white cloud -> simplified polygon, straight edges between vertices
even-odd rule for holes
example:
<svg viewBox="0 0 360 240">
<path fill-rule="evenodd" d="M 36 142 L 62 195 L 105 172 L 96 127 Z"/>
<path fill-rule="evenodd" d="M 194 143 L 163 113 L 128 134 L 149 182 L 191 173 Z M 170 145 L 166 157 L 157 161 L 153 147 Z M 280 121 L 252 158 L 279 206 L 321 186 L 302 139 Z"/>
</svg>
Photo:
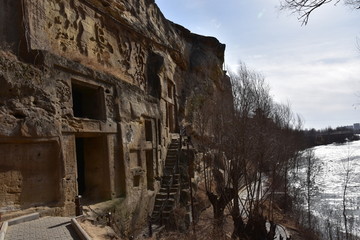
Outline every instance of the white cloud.
<svg viewBox="0 0 360 240">
<path fill-rule="evenodd" d="M 290 101 L 294 111 L 300 114 L 305 118 L 305 127 L 314 127 L 319 128 L 329 126 L 345 125 L 360 121 L 360 117 L 359 112 L 355 110 L 353 105 L 360 100 L 355 94 L 360 91 L 360 59 L 359 54 L 352 46 L 353 42 L 344 40 L 330 40 L 318 41 L 314 39 L 310 39 L 301 44 L 295 41 L 294 42 L 288 41 L 281 46 L 268 44 L 258 48 L 241 49 L 245 57 L 244 62 L 259 71 L 264 75 L 271 87 L 275 101 L 284 102 Z"/>
<path fill-rule="evenodd" d="M 360 22 L 360 15 L 340 5 L 335 7 L 331 4 L 322 7 L 312 13 L 309 24 L 303 28 L 296 15 L 292 15 L 288 12 L 278 12 L 279 0 L 229 0 L 224 4 L 219 4 L 214 0 L 170 0 L 156 0 L 168 5 L 173 5 L 173 14 L 182 22 L 191 30 L 200 34 L 214 36 L 227 45 L 225 58 L 225 63 L 231 70 L 235 70 L 240 60 L 245 62 L 249 67 L 263 73 L 270 85 L 275 99 L 282 102 L 290 100 L 294 111 L 302 115 L 305 119 L 307 127 L 323 127 L 350 124 L 354 122 L 360 122 L 360 113 L 354 109 L 353 104 L 360 101 L 355 93 L 360 92 L 360 52 L 356 45 L 356 37 L 360 35 L 359 29 L 356 23 Z M 171 19 L 170 15 L 166 15 Z"/>
</svg>

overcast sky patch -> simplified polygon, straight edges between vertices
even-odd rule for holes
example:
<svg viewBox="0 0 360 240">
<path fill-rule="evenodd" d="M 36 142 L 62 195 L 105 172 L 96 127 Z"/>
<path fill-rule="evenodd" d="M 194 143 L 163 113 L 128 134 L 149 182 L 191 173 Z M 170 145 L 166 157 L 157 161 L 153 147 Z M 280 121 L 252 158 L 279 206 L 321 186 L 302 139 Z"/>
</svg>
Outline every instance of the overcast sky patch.
<svg viewBox="0 0 360 240">
<path fill-rule="evenodd" d="M 271 92 L 275 100 L 284 103 L 290 100 L 293 110 L 304 118 L 306 128 L 319 128 L 331 126 L 351 125 L 356 122 L 360 122 L 360 110 L 355 109 L 354 104 L 359 101 L 360 84 L 360 50 L 356 39 L 360 37 L 360 30 L 358 26 L 360 19 L 360 12 L 352 10 L 340 4 L 336 6 L 329 4 L 312 13 L 308 26 L 302 26 L 296 15 L 292 15 L 288 12 L 279 12 L 279 0 L 227 0 L 225 4 L 220 4 L 214 0 L 185 0 L 188 4 L 192 3 L 192 8 L 184 7 L 183 0 L 155 0 L 166 17 L 199 34 L 214 36 L 226 45 L 225 67 L 235 71 L 240 61 L 244 62 L 252 69 L 256 70 L 264 75 L 271 88 Z"/>
</svg>

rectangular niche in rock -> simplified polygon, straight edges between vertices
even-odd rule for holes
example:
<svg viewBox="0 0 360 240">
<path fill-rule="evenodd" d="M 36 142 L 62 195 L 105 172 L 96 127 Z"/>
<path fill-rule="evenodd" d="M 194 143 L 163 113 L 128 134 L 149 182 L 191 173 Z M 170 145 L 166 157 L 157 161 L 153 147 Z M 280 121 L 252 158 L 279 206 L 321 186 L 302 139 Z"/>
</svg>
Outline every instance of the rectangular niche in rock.
<svg viewBox="0 0 360 240">
<path fill-rule="evenodd" d="M 104 95 L 104 91 L 102 87 L 85 83 L 78 81 L 72 81 L 72 91 L 73 107 L 73 111 L 74 117 L 81 118 L 85 118 L 99 120 L 106 120 L 106 114 Z"/>
<path fill-rule="evenodd" d="M 145 140 L 148 141 L 153 141 L 153 133 L 152 124 L 152 120 L 148 119 L 146 119 L 145 122 Z"/>
</svg>

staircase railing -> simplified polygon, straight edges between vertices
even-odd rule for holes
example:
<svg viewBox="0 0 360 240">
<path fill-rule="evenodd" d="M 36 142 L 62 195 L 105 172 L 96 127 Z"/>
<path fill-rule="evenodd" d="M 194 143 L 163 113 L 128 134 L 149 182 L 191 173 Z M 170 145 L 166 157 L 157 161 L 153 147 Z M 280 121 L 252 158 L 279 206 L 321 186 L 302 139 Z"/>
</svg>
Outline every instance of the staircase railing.
<svg viewBox="0 0 360 240">
<path fill-rule="evenodd" d="M 150 226 L 152 225 L 151 224 L 156 222 L 160 222 L 160 226 L 164 225 L 163 220 L 164 211 L 166 206 L 168 206 L 168 205 L 170 198 L 171 189 L 174 187 L 175 183 L 175 174 L 178 174 L 179 170 L 180 154 L 182 146 L 182 139 L 180 135 L 180 138 L 175 165 L 172 167 L 169 175 L 164 175 L 169 177 L 169 179 L 162 178 L 161 182 L 161 186 L 166 186 L 166 196 L 164 202 L 163 200 L 157 214 L 152 216 L 150 220 Z M 179 189 L 178 189 L 174 196 L 174 202 L 179 196 Z M 179 186 L 181 186 L 181 180 L 180 176 L 178 180 L 179 182 Z"/>
<path fill-rule="evenodd" d="M 154 222 L 158 222 L 160 219 L 160 225 L 163 225 L 163 213 L 164 209 L 166 206 L 169 200 L 170 190 L 170 184 L 172 187 L 173 183 L 173 180 L 174 176 L 172 175 L 169 180 L 167 184 L 167 195 L 165 201 L 162 202 L 160 209 L 157 215 L 155 215 L 155 219 L 153 215 L 152 218 L 154 218 L 150 221 Z M 165 179 L 162 179 L 161 184 L 162 186 L 164 183 Z"/>
</svg>

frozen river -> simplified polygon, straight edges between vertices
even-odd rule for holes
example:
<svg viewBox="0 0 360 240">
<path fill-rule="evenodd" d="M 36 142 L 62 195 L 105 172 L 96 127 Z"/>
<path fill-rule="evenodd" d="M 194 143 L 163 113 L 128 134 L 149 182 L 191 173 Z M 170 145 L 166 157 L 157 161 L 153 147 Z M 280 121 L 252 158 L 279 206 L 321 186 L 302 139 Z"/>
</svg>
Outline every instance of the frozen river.
<svg viewBox="0 0 360 240">
<path fill-rule="evenodd" d="M 336 225 L 343 229 L 343 217 L 342 213 L 343 205 L 343 195 L 347 171 L 349 171 L 349 180 L 346 197 L 346 201 L 347 209 L 346 213 L 348 217 L 348 225 L 354 235 L 355 234 L 360 235 L 360 156 L 360 141 L 355 141 L 344 144 L 333 144 L 315 147 L 313 148 L 316 159 L 318 157 L 319 170 L 315 176 L 315 184 L 318 188 L 313 199 L 313 213 L 318 219 L 323 220 L 322 223 L 328 226 L 330 222 L 333 226 L 331 231 L 336 231 Z M 307 168 L 303 167 L 300 170 L 303 180 Z M 321 226 L 320 229 L 329 230 Z"/>
</svg>

